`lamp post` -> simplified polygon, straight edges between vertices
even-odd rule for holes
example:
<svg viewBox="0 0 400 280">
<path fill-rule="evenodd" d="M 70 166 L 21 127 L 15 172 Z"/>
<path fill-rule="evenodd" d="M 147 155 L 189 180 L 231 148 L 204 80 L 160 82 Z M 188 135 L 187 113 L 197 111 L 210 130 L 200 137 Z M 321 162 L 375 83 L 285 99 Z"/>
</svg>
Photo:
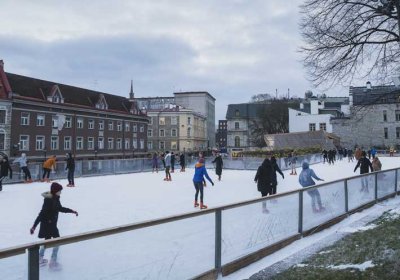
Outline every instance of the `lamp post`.
<svg viewBox="0 0 400 280">
<path fill-rule="evenodd" d="M 97 160 L 97 156 L 98 150 L 97 145 L 94 150 L 95 158 L 95 160 Z"/>
<path fill-rule="evenodd" d="M 46 161 L 47 156 L 47 152 L 46 145 L 43 149 L 44 155 L 44 161 Z"/>
</svg>

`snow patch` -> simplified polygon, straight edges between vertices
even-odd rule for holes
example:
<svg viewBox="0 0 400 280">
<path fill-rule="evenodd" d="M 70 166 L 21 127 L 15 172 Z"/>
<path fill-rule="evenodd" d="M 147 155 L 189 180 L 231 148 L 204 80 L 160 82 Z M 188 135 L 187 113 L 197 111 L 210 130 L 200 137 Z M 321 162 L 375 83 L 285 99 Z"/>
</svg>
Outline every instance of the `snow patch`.
<svg viewBox="0 0 400 280">
<path fill-rule="evenodd" d="M 326 250 L 328 251 L 323 251 L 319 252 L 320 255 L 327 254 L 332 252 L 335 250 Z"/>
<path fill-rule="evenodd" d="M 338 270 L 353 269 L 357 269 L 361 271 L 365 271 L 366 269 L 371 268 L 375 266 L 372 262 L 373 261 L 367 261 L 361 264 L 345 264 L 336 266 L 332 265 L 331 265 L 326 268 L 331 269 Z"/>
<path fill-rule="evenodd" d="M 304 267 L 308 267 L 308 264 L 298 264 L 293 267 L 296 267 L 303 268 Z"/>
<path fill-rule="evenodd" d="M 359 227 L 346 227 L 339 229 L 340 232 L 344 232 L 351 233 L 362 231 L 366 231 L 374 228 L 378 226 L 374 224 L 372 224 L 368 225 Z"/>
</svg>

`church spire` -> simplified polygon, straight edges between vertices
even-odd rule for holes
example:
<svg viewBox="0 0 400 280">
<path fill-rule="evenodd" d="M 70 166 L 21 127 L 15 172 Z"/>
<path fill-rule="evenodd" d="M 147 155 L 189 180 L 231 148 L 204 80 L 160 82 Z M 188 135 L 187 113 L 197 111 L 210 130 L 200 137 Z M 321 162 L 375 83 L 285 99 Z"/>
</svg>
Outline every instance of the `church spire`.
<svg viewBox="0 0 400 280">
<path fill-rule="evenodd" d="M 131 87 L 129 95 L 129 99 L 132 100 L 134 100 L 133 83 L 133 80 L 131 80 Z"/>
</svg>

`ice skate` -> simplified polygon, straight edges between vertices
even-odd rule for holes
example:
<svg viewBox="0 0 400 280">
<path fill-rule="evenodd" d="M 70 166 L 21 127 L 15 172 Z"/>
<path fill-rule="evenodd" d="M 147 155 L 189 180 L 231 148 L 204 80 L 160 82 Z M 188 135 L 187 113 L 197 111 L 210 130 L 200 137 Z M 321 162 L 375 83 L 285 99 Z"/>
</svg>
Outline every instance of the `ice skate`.
<svg viewBox="0 0 400 280">
<path fill-rule="evenodd" d="M 162 180 L 167 181 L 168 181 L 168 178 L 165 178 Z"/>
<path fill-rule="evenodd" d="M 195 208 L 199 206 L 199 204 L 196 200 L 194 203 L 194 206 Z"/>
<path fill-rule="evenodd" d="M 48 260 L 42 257 L 39 257 L 39 266 L 42 267 L 47 265 L 48 261 Z"/>
<path fill-rule="evenodd" d="M 51 260 L 49 264 L 49 270 L 56 271 L 60 271 L 62 268 L 61 264 L 56 261 Z"/>
<path fill-rule="evenodd" d="M 200 205 L 200 209 L 207 209 L 208 208 L 207 205 L 206 205 L 201 202 Z"/>
</svg>

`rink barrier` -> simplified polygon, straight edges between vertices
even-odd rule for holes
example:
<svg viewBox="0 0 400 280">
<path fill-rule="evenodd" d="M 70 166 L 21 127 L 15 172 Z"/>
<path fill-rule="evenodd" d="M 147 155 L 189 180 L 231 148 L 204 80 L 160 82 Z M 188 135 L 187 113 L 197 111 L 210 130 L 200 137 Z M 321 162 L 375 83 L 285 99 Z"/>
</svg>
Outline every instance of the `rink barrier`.
<svg viewBox="0 0 400 280">
<path fill-rule="evenodd" d="M 225 276 L 236 271 L 281 249 L 295 241 L 330 227 L 354 213 L 361 211 L 374 205 L 378 202 L 400 194 L 398 190 L 398 181 L 400 169 L 396 168 L 387 170 L 355 176 L 300 189 L 274 195 L 208 209 L 137 223 L 113 227 L 101 230 L 97 230 L 63 237 L 50 240 L 31 243 L 6 249 L 0 250 L 0 259 L 28 253 L 28 280 L 39 280 L 39 247 L 43 245 L 48 248 L 65 245 L 136 230 L 200 216 L 215 213 L 215 267 L 199 275 L 195 275 L 190 279 L 216 279 L 220 273 Z M 288 197 L 298 194 L 298 233 L 283 238 L 279 241 L 250 253 L 236 258 L 235 260 L 223 263 L 222 245 L 223 231 L 223 212 L 229 210 L 237 208 L 243 209 L 243 207 L 266 201 Z M 304 192 L 317 189 L 322 191 L 336 184 L 343 184 L 343 190 L 345 193 L 344 197 L 345 213 L 323 222 L 310 228 L 304 229 Z M 360 179 L 362 180 L 367 177 L 374 180 L 373 188 L 374 192 L 372 198 L 351 208 L 349 202 L 350 198 L 349 194 L 354 195 L 350 190 L 348 182 Z M 388 183 L 382 180 L 382 186 L 379 183 L 379 177 L 382 173 L 382 178 L 388 177 L 391 180 L 390 174 L 394 174 L 394 180 L 388 182 L 390 190 L 380 196 L 378 191 L 380 187 L 385 187 L 383 183 Z M 356 183 L 354 188 L 361 186 Z M 358 197 L 359 192 L 355 192 Z"/>
</svg>

